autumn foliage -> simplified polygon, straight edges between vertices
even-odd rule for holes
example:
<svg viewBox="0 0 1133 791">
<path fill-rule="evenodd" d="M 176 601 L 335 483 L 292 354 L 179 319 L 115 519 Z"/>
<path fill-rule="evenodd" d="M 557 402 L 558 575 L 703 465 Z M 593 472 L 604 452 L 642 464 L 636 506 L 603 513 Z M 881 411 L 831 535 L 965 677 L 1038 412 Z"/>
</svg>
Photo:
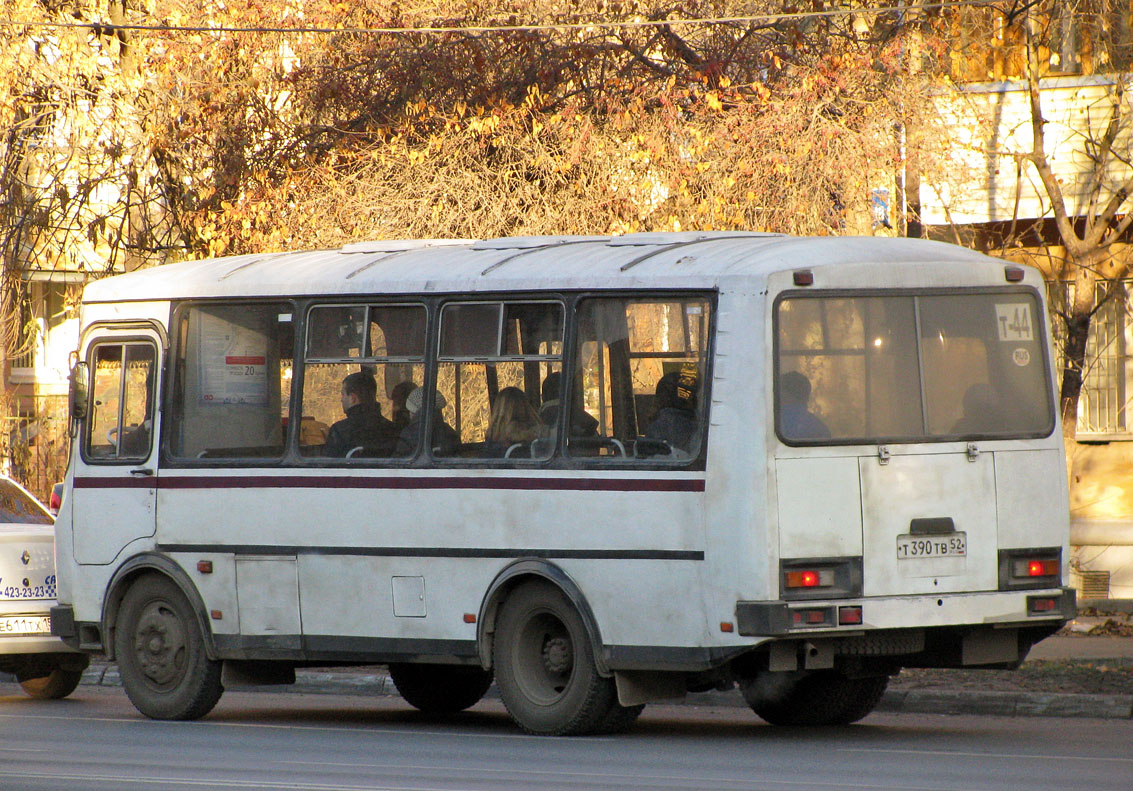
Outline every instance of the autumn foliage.
<svg viewBox="0 0 1133 791">
<path fill-rule="evenodd" d="M 907 44 L 915 33 L 920 60 L 932 52 L 923 33 L 892 15 L 797 16 L 805 7 L 779 2 L 585 2 L 556 5 L 533 0 L 396 3 L 385 0 L 218 3 L 210 0 L 15 0 L 7 16 L 29 24 L 2 28 L 8 50 L 1 124 L 10 130 L 7 156 L 35 159 L 19 121 L 37 101 L 51 111 L 50 128 L 69 115 L 67 182 L 77 184 L 79 200 L 46 211 L 66 214 L 63 236 L 86 238 L 85 268 L 139 266 L 180 257 L 335 245 L 358 238 L 469 237 L 546 233 L 617 233 L 646 230 L 743 228 L 801 233 L 870 232 L 869 191 L 890 186 L 902 155 L 896 132 L 913 114 Z M 45 260 L 67 247 L 62 239 L 39 239 Z M 99 23 L 100 27 L 40 27 L 36 23 Z M 52 63 L 41 55 L 46 44 L 64 53 Z"/>
</svg>

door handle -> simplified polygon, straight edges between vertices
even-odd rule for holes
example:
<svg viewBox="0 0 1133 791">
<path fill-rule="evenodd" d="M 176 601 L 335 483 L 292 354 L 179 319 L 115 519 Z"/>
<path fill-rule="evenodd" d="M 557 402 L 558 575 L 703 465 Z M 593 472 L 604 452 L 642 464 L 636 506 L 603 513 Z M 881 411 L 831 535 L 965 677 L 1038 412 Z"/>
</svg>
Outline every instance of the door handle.
<svg viewBox="0 0 1133 791">
<path fill-rule="evenodd" d="M 153 475 L 153 470 L 150 468 L 143 468 L 130 469 L 130 475 L 138 477 L 148 477 Z"/>
</svg>

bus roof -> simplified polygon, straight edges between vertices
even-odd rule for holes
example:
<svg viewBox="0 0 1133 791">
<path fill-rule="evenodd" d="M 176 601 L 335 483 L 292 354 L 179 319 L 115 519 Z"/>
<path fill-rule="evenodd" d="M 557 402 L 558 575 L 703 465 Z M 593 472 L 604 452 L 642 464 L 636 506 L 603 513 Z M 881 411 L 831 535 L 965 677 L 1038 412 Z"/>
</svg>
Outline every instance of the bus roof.
<svg viewBox="0 0 1133 791">
<path fill-rule="evenodd" d="M 83 298 L 88 303 L 216 297 L 345 295 L 378 293 L 438 293 L 521 290 L 710 288 L 732 278 L 762 279 L 777 271 L 866 263 L 931 263 L 992 261 L 984 255 L 954 245 L 917 239 L 877 237 L 800 237 L 754 232 L 676 232 L 599 236 L 514 237 L 484 240 L 402 240 L 355 243 L 336 250 L 254 254 L 174 263 L 95 281 L 87 286 Z"/>
</svg>

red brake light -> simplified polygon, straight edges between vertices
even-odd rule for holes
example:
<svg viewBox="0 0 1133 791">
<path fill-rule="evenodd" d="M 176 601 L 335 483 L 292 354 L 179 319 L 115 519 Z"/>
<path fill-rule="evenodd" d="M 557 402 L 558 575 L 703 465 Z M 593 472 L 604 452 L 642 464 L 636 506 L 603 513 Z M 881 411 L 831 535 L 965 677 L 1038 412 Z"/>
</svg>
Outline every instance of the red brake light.
<svg viewBox="0 0 1133 791">
<path fill-rule="evenodd" d="M 810 571 L 794 571 L 786 573 L 786 584 L 788 588 L 809 587 L 816 587 L 818 583 L 818 576 L 816 572 Z"/>
<path fill-rule="evenodd" d="M 838 608 L 838 621 L 839 625 L 859 625 L 863 623 L 862 606 L 844 606 Z"/>
<path fill-rule="evenodd" d="M 1012 572 L 1014 577 L 1021 578 L 1053 577 L 1060 575 L 1060 563 L 1059 559 L 1041 558 L 1024 558 L 1014 560 Z"/>
<path fill-rule="evenodd" d="M 828 587 L 833 583 L 833 573 L 828 570 L 802 570 L 798 571 L 788 571 L 785 575 L 785 583 L 787 588 L 805 588 Z"/>
<path fill-rule="evenodd" d="M 832 626 L 835 613 L 833 608 L 825 607 L 807 608 L 792 609 L 790 613 L 792 628 L 820 626 Z"/>
</svg>

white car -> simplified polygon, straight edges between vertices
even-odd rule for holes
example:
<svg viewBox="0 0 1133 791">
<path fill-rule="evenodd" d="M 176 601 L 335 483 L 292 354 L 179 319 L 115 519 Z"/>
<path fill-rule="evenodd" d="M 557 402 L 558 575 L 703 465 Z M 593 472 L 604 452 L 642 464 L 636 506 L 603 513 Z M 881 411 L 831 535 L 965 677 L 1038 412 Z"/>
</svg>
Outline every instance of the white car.
<svg viewBox="0 0 1133 791">
<path fill-rule="evenodd" d="M 86 655 L 69 648 L 51 634 L 49 613 L 56 600 L 53 516 L 35 497 L 13 480 L 0 476 L 0 671 L 13 674 L 25 692 L 33 698 L 52 699 L 66 697 L 76 688 L 89 661 Z"/>
</svg>

